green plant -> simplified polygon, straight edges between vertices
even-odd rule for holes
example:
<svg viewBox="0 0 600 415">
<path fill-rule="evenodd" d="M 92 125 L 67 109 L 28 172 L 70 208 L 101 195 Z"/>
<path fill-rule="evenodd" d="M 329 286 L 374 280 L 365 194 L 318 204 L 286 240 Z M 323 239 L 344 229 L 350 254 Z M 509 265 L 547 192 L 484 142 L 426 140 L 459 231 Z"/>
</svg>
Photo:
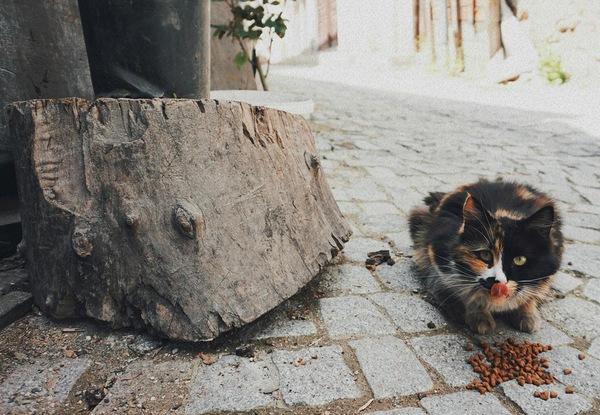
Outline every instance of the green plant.
<svg viewBox="0 0 600 415">
<path fill-rule="evenodd" d="M 273 7 L 280 6 L 282 2 L 278 0 L 211 0 L 223 2 L 231 9 L 232 19 L 227 24 L 213 25 L 214 31 L 213 35 L 220 39 L 227 36 L 237 41 L 241 50 L 234 58 L 234 62 L 239 68 L 247 63 L 252 64 L 260 78 L 264 90 L 268 90 L 266 79 L 269 71 L 264 72 L 260 62 L 256 58 L 253 45 L 251 54 L 248 49 L 248 43 L 253 44 L 262 36 L 268 36 L 270 50 L 273 43 L 274 36 L 284 37 L 287 29 L 286 20 L 282 16 L 282 12 L 274 13 L 270 11 Z M 270 65 L 270 56 L 268 62 Z"/>
<path fill-rule="evenodd" d="M 570 76 L 567 72 L 563 70 L 560 57 L 553 55 L 548 55 L 540 60 L 540 70 L 542 74 L 547 80 L 550 84 L 557 84 L 559 85 L 564 83 L 568 80 Z"/>
</svg>

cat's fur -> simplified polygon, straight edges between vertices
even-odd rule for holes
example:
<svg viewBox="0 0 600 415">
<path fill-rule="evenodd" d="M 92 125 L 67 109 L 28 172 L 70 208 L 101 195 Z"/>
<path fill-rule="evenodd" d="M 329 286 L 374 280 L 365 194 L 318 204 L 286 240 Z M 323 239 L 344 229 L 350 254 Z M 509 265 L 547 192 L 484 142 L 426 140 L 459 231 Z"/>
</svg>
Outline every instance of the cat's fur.
<svg viewBox="0 0 600 415">
<path fill-rule="evenodd" d="M 411 236 L 415 247 L 415 261 L 425 277 L 427 287 L 441 305 L 462 316 L 473 331 L 484 334 L 493 331 L 495 327 L 494 314 L 505 314 L 517 329 L 529 332 L 536 330 L 539 324 L 538 305 L 550 292 L 550 277 L 559 269 L 563 248 L 560 216 L 551 198 L 529 186 L 510 182 L 482 180 L 476 183 L 462 186 L 450 193 L 431 193 L 424 201 L 427 206 L 412 210 L 409 220 Z M 489 292 L 493 283 L 507 281 L 508 297 L 492 297 Z M 522 259 L 513 259 L 522 256 L 526 258 L 525 264 L 518 266 Z"/>
</svg>

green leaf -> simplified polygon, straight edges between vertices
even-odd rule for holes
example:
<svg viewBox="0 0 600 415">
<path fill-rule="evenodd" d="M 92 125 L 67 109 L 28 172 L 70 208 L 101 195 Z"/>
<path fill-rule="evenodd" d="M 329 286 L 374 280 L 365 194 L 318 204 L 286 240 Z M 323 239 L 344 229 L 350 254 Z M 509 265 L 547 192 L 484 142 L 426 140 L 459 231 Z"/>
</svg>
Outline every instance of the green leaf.
<svg viewBox="0 0 600 415">
<path fill-rule="evenodd" d="M 235 55 L 234 60 L 235 65 L 240 69 L 248 60 L 248 56 L 247 55 L 244 51 L 240 51 Z"/>
</svg>

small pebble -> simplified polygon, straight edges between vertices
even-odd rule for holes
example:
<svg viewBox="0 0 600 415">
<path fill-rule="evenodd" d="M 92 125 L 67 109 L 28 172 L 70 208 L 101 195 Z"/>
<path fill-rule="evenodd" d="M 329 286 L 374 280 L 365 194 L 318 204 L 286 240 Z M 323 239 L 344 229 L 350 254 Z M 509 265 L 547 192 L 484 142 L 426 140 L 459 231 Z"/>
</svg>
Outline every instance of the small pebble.
<svg viewBox="0 0 600 415">
<path fill-rule="evenodd" d="M 434 322 L 431 321 L 427 323 L 427 327 L 430 329 L 432 329 L 436 328 L 436 326 Z"/>
<path fill-rule="evenodd" d="M 581 354 L 578 354 L 578 359 L 580 360 L 584 360 L 586 357 L 587 356 L 583 353 L 579 353 Z"/>
</svg>

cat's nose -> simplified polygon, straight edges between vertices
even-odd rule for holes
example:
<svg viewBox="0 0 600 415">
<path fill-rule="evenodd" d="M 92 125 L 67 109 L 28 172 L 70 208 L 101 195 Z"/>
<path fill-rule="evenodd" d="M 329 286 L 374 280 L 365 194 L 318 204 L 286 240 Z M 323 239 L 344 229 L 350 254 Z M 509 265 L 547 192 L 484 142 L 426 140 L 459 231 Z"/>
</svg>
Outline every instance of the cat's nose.
<svg viewBox="0 0 600 415">
<path fill-rule="evenodd" d="M 486 289 L 491 289 L 492 286 L 497 282 L 495 277 L 489 277 L 484 280 L 485 279 L 481 279 L 480 282 Z"/>
</svg>

